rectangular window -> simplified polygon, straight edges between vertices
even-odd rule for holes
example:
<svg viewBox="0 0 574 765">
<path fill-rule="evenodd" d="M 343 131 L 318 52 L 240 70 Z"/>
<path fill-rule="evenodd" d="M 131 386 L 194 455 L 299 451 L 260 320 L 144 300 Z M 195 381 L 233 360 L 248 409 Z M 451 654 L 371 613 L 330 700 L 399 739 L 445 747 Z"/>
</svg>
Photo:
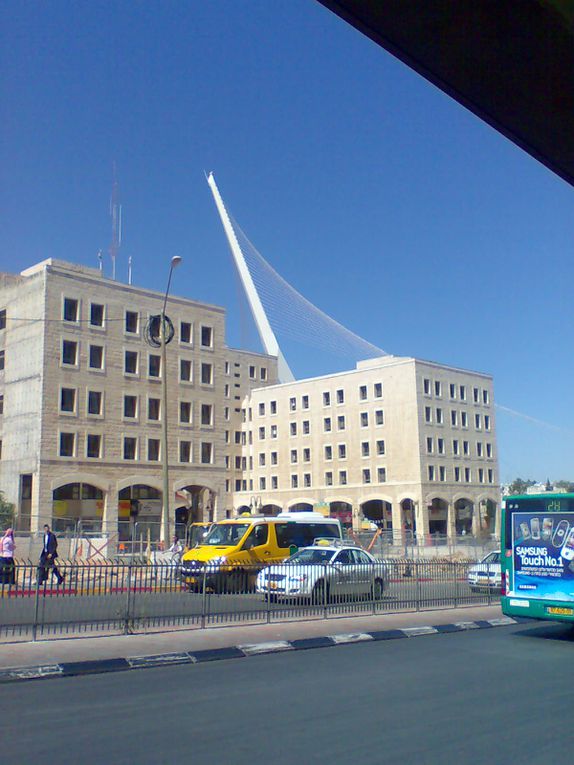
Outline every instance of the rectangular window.
<svg viewBox="0 0 574 765">
<path fill-rule="evenodd" d="M 278 477 L 276 476 L 271 476 L 271 489 L 273 490 L 277 490 L 278 488 Z"/>
<path fill-rule="evenodd" d="M 382 483 L 386 482 L 386 468 L 384 467 L 378 467 L 377 470 L 377 479 L 378 483 Z"/>
<path fill-rule="evenodd" d="M 423 381 L 423 390 L 425 395 L 430 395 L 431 391 L 431 383 L 430 379 L 424 378 Z"/>
<path fill-rule="evenodd" d="M 480 397 L 479 387 L 474 387 L 473 390 L 473 399 L 474 403 L 479 403 Z"/>
<path fill-rule="evenodd" d="M 324 450 L 324 457 L 326 461 L 328 461 L 332 460 L 332 446 L 330 445 L 325 445 Z"/>
<path fill-rule="evenodd" d="M 270 401 L 270 411 L 271 415 L 276 415 L 277 413 L 277 402 L 275 401 Z"/>
<path fill-rule="evenodd" d="M 201 445 L 201 464 L 211 464 L 213 461 L 213 447 L 212 443 L 202 442 Z"/>
<path fill-rule="evenodd" d="M 439 424 L 443 424 L 443 412 L 442 408 L 436 408 L 436 423 Z"/>
<path fill-rule="evenodd" d="M 65 457 L 73 457 L 75 452 L 75 433 L 64 433 L 60 433 L 59 446 L 59 455 Z"/>
<path fill-rule="evenodd" d="M 346 450 L 346 444 L 339 444 L 338 447 L 338 455 L 339 459 L 346 459 L 347 455 Z"/>
<path fill-rule="evenodd" d="M 363 401 L 367 400 L 367 386 L 362 384 L 359 388 L 359 401 Z"/>
<path fill-rule="evenodd" d="M 310 448 L 304 448 L 303 451 L 303 462 L 310 462 L 311 458 L 311 452 Z"/>
<path fill-rule="evenodd" d="M 340 414 L 337 418 L 337 427 L 339 431 L 345 430 L 345 416 Z"/>
<path fill-rule="evenodd" d="M 191 441 L 185 440 L 179 441 L 179 461 L 182 463 L 190 463 L 192 460 L 192 445 Z"/>
<path fill-rule="evenodd" d="M 486 454 L 487 458 L 491 458 L 492 456 L 492 446 L 490 442 L 487 442 L 486 445 Z"/>
<path fill-rule="evenodd" d="M 271 465 L 277 465 L 278 463 L 278 454 L 276 451 L 272 451 L 270 454 Z"/>
<path fill-rule="evenodd" d="M 94 369 L 103 369 L 104 363 L 104 350 L 103 346 L 97 345 L 89 345 L 89 368 Z"/>
<path fill-rule="evenodd" d="M 344 390 L 339 388 L 336 392 L 336 398 L 337 404 L 343 404 L 344 402 Z"/>
<path fill-rule="evenodd" d="M 259 453 L 259 463 L 258 463 L 260 467 L 264 467 L 266 463 L 266 455 L 263 451 L 262 453 Z"/>
<path fill-rule="evenodd" d="M 461 411 L 461 426 L 464 428 L 468 427 L 468 419 L 467 412 L 463 411 Z"/>
<path fill-rule="evenodd" d="M 161 356 L 153 354 L 150 354 L 148 360 L 148 376 L 152 378 L 159 378 L 161 373 Z"/>
<path fill-rule="evenodd" d="M 451 399 L 456 399 L 456 385 L 451 383 L 449 386 L 449 394 Z"/>
<path fill-rule="evenodd" d="M 329 406 L 330 404 L 330 393 L 328 392 L 323 392 L 323 405 L 325 406 Z"/>
<path fill-rule="evenodd" d="M 96 327 L 102 327 L 104 323 L 104 305 L 100 304 L 92 303 L 90 305 L 90 325 Z"/>
<path fill-rule="evenodd" d="M 67 340 L 63 340 L 62 345 L 62 364 L 73 366 L 77 365 L 77 361 L 78 343 L 75 341 Z"/>
<path fill-rule="evenodd" d="M 185 424 L 190 424 L 192 421 L 192 403 L 188 401 L 180 401 L 180 423 Z"/>
<path fill-rule="evenodd" d="M 303 484 L 305 488 L 310 488 L 311 486 L 311 474 L 309 473 L 304 473 L 303 476 Z"/>
<path fill-rule="evenodd" d="M 302 422 L 303 435 L 309 435 L 310 433 L 310 421 L 306 420 Z"/>
<path fill-rule="evenodd" d="M 439 466 L 439 481 L 445 482 L 446 478 L 446 470 L 445 466 L 440 465 L 442 466 Z"/>
<path fill-rule="evenodd" d="M 296 397 L 290 397 L 289 402 L 289 407 L 290 411 L 296 411 Z"/>
<path fill-rule="evenodd" d="M 441 383 L 440 381 L 436 381 L 434 382 L 435 396 L 440 397 L 442 394 L 442 388 Z"/>
<path fill-rule="evenodd" d="M 434 481 L 435 479 L 435 470 L 434 466 L 430 465 L 426 467 L 428 467 L 428 480 L 430 481 Z"/>
<path fill-rule="evenodd" d="M 459 388 L 459 396 L 461 401 L 466 401 L 466 386 L 464 385 L 460 385 Z"/>
<path fill-rule="evenodd" d="M 383 392 L 383 390 L 382 383 L 375 383 L 374 386 L 374 397 L 377 398 L 382 398 Z"/>
<path fill-rule="evenodd" d="M 489 431 L 490 429 L 490 416 L 488 415 L 484 415 L 484 427 L 486 431 Z"/>
<path fill-rule="evenodd" d="M 298 461 L 298 456 L 297 451 L 296 449 L 292 449 L 291 451 L 290 449 L 290 462 L 295 465 Z"/>
<path fill-rule="evenodd" d="M 482 442 L 476 442 L 476 449 L 477 457 L 482 457 L 483 455 L 483 447 Z"/>
<path fill-rule="evenodd" d="M 375 410 L 375 425 L 380 426 L 384 425 L 384 412 L 381 408 L 380 410 Z"/>
<path fill-rule="evenodd" d="M 78 323 L 79 313 L 79 303 L 77 299 L 68 298 L 64 298 L 63 309 L 63 317 L 64 321 Z"/>
<path fill-rule="evenodd" d="M 298 488 L 298 475 L 296 474 L 292 474 L 291 477 L 291 488 Z"/>
<path fill-rule="evenodd" d="M 483 390 L 482 392 L 483 404 L 488 405 L 489 403 L 489 394 L 488 390 L 484 389 Z"/>
<path fill-rule="evenodd" d="M 205 348 L 213 348 L 213 331 L 212 327 L 208 326 L 201 326 L 201 346 Z"/>
<path fill-rule="evenodd" d="M 333 475 L 332 471 L 329 471 L 325 472 L 325 485 L 328 486 L 332 486 L 333 484 Z"/>
<path fill-rule="evenodd" d="M 471 483 L 471 470 L 470 468 L 466 468 L 464 469 L 465 477 L 465 482 L 467 483 Z"/>
<path fill-rule="evenodd" d="M 137 334 L 139 330 L 139 316 L 138 312 L 126 310 L 125 313 L 125 332 L 132 334 Z"/>
<path fill-rule="evenodd" d="M 180 359 L 180 381 L 187 382 L 192 382 L 192 361 L 185 359 Z M 228 397 L 229 392 L 225 393 Z"/>
<path fill-rule="evenodd" d="M 463 441 L 463 454 L 464 456 L 468 456 L 470 452 L 469 447 L 469 442 L 467 441 Z"/>
<path fill-rule="evenodd" d="M 437 441 L 437 449 L 439 454 L 444 455 L 445 453 L 445 442 L 443 438 L 438 438 Z"/>
<path fill-rule="evenodd" d="M 433 438 L 431 437 L 427 437 L 426 440 L 426 450 L 428 454 L 432 454 L 434 449 L 433 443 Z"/>
<path fill-rule="evenodd" d="M 363 483 L 366 484 L 370 484 L 371 482 L 371 473 L 370 469 L 366 468 L 368 469 L 363 469 L 362 474 Z"/>
<path fill-rule="evenodd" d="M 291 422 L 290 425 L 290 435 L 292 436 L 296 436 L 297 434 L 297 423 L 295 422 Z"/>
<path fill-rule="evenodd" d="M 60 394 L 60 411 L 65 412 L 71 413 L 75 413 L 76 409 L 76 389 L 72 388 L 62 388 Z"/>
<path fill-rule="evenodd" d="M 147 414 L 148 420 L 153 421 L 158 421 L 160 418 L 160 399 L 156 398 L 148 398 L 148 410 Z"/>
<path fill-rule="evenodd" d="M 459 454 L 459 442 L 457 439 L 453 439 L 452 443 L 453 451 L 453 455 L 458 456 Z"/>
<path fill-rule="evenodd" d="M 302 408 L 305 410 L 309 409 L 309 396 L 307 395 L 303 395 L 302 398 Z"/>
<path fill-rule="evenodd" d="M 360 423 L 361 427 L 368 427 L 369 423 L 369 419 L 368 414 L 367 412 L 363 412 L 361 413 L 360 414 Z"/>
<path fill-rule="evenodd" d="M 266 436 L 265 428 L 264 426 L 260 426 L 258 430 L 258 436 L 259 440 L 265 440 Z"/>
<path fill-rule="evenodd" d="M 259 480 L 259 489 L 261 490 L 265 490 L 266 488 L 266 481 L 265 477 L 260 477 Z"/>
<path fill-rule="evenodd" d="M 124 418 L 128 418 L 132 419 L 137 417 L 137 404 L 138 400 L 137 396 L 131 395 L 124 395 L 124 401 L 123 414 Z"/>
<path fill-rule="evenodd" d="M 361 456 L 364 457 L 369 457 L 370 455 L 370 445 L 368 441 L 365 441 L 361 442 Z"/>
<path fill-rule="evenodd" d="M 263 367 L 261 368 L 260 369 L 260 380 L 262 381 L 266 381 L 267 379 L 267 368 Z"/>
<path fill-rule="evenodd" d="M 6 327 L 6 309 L 2 309 L 1 311 L 0 309 L 0 330 L 4 330 Z"/>
<path fill-rule="evenodd" d="M 479 483 L 484 483 L 484 472 L 483 468 L 479 468 L 478 471 L 478 477 Z"/>
<path fill-rule="evenodd" d="M 270 436 L 272 439 L 276 439 L 277 438 L 278 430 L 277 425 L 273 424 L 270 428 Z"/>
<path fill-rule="evenodd" d="M 493 483 L 493 470 L 489 468 L 487 471 L 488 479 L 488 483 L 491 484 Z"/>
<path fill-rule="evenodd" d="M 87 410 L 89 415 L 103 415 L 102 406 L 102 392 L 89 390 L 88 393 Z"/>
<path fill-rule="evenodd" d="M 331 418 L 329 417 L 325 417 L 323 422 L 324 424 L 324 432 L 330 432 L 332 428 L 331 423 Z"/>
<path fill-rule="evenodd" d="M 475 428 L 478 430 L 482 429 L 481 428 L 481 415 L 478 413 L 476 413 L 475 416 Z"/>
<path fill-rule="evenodd" d="M 192 325 L 190 322 L 180 321 L 180 343 L 191 344 L 192 342 Z"/>
<path fill-rule="evenodd" d="M 457 410 L 451 410 L 451 424 L 453 427 L 457 427 L 458 423 L 458 414 Z"/>
<path fill-rule="evenodd" d="M 259 403 L 258 410 L 259 416 L 264 416 L 265 414 L 265 403 Z"/>
<path fill-rule="evenodd" d="M 134 351 L 125 351 L 124 366 L 124 372 L 127 374 L 138 374 L 138 352 Z"/>
<path fill-rule="evenodd" d="M 340 470 L 339 473 L 339 485 L 346 485 L 347 483 L 347 471 L 345 470 Z"/>
<path fill-rule="evenodd" d="M 385 441 L 383 440 L 377 440 L 376 445 L 377 455 L 380 456 L 385 454 Z"/>
<path fill-rule="evenodd" d="M 432 411 L 431 407 L 427 406 L 426 406 L 424 411 L 425 421 L 427 423 L 431 423 L 432 421 Z"/>
<path fill-rule="evenodd" d="M 123 442 L 123 459 L 128 460 L 135 460 L 137 455 L 137 438 L 133 437 L 124 437 Z"/>
<path fill-rule="evenodd" d="M 160 447 L 160 439 L 155 439 L 149 438 L 147 442 L 147 461 L 159 461 Z"/>
<path fill-rule="evenodd" d="M 461 478 L 460 477 L 460 467 L 456 467 L 455 465 L 454 470 L 454 478 L 455 482 L 460 482 Z"/>
<path fill-rule="evenodd" d="M 201 383 L 204 385 L 213 385 L 213 365 L 209 363 L 201 363 Z"/>
<path fill-rule="evenodd" d="M 92 458 L 96 459 L 101 457 L 101 451 L 102 439 L 101 435 L 97 434 L 88 434 L 86 440 L 86 455 L 88 458 Z"/>
<path fill-rule="evenodd" d="M 213 426 L 213 405 L 209 404 L 201 404 L 201 426 Z"/>
</svg>

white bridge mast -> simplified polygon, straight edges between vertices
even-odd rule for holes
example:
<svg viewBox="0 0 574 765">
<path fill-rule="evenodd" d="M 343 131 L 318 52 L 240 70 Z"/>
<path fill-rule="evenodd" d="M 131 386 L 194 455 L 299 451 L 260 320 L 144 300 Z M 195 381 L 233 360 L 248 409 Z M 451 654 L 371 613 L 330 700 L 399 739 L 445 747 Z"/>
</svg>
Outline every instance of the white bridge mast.
<svg viewBox="0 0 574 765">
<path fill-rule="evenodd" d="M 275 335 L 271 327 L 245 260 L 241 247 L 239 243 L 213 176 L 212 172 L 208 175 L 207 180 L 213 195 L 231 251 L 239 273 L 265 352 L 278 358 L 278 378 L 281 383 L 289 382 L 295 379 L 280 349 Z"/>
</svg>

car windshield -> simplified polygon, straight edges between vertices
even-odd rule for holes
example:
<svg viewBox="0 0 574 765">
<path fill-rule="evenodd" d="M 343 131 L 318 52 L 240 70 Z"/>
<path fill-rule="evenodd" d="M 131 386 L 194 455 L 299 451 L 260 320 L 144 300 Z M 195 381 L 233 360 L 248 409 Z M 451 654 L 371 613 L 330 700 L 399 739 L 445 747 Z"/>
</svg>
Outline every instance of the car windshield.
<svg viewBox="0 0 574 765">
<path fill-rule="evenodd" d="M 482 563 L 489 563 L 487 564 L 495 563 L 499 563 L 500 561 L 500 553 L 494 552 L 488 555 L 483 559 Z"/>
<path fill-rule="evenodd" d="M 304 549 L 297 552 L 286 561 L 289 565 L 294 564 L 320 564 L 329 562 L 335 554 L 335 551 L 326 549 Z"/>
<path fill-rule="evenodd" d="M 216 546 L 236 546 L 250 526 L 249 522 L 239 524 L 215 524 L 201 544 Z"/>
</svg>

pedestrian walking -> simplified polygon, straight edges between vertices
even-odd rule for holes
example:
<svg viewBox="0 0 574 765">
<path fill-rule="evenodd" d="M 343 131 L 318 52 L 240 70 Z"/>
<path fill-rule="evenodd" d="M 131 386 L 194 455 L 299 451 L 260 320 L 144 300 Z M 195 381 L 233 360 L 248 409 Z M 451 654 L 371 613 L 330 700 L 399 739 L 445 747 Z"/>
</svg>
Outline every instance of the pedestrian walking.
<svg viewBox="0 0 574 765">
<path fill-rule="evenodd" d="M 43 548 L 40 557 L 38 569 L 38 585 L 44 583 L 48 578 L 48 574 L 50 570 L 57 579 L 58 584 L 62 584 L 66 575 L 61 573 L 56 565 L 55 561 L 58 556 L 57 551 L 57 540 L 56 536 L 51 530 L 48 524 L 44 524 L 44 533 Z"/>
<path fill-rule="evenodd" d="M 13 528 L 8 528 L 4 533 L 0 540 L 0 584 L 5 585 L 11 585 L 16 583 L 14 556 L 15 545 L 13 532 Z"/>
</svg>

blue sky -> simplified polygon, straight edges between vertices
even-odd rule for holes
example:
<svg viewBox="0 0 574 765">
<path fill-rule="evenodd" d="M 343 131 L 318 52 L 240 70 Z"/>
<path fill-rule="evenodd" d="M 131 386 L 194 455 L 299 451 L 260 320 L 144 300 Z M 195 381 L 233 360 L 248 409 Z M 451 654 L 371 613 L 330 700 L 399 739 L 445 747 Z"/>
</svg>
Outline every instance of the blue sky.
<svg viewBox="0 0 574 765">
<path fill-rule="evenodd" d="M 574 479 L 574 361 L 571 354 L 573 261 L 572 188 L 381 49 L 312 0 L 222 0 L 179 2 L 7 2 L 0 8 L 0 157 L 2 164 L 0 239 L 0 268 L 17 272 L 48 256 L 96 266 L 96 252 L 110 243 L 108 208 L 113 160 L 117 162 L 125 230 L 117 277 L 126 279 L 128 255 L 134 259 L 134 283 L 163 288 L 172 254 L 183 256 L 172 291 L 228 308 L 228 343 L 258 349 L 253 333 L 246 329 L 236 277 L 203 171 L 213 170 L 225 201 L 254 245 L 293 286 L 335 319 L 385 350 L 492 373 L 498 403 L 549 425 L 497 412 L 501 478 Z M 289 361 L 299 377 L 326 372 L 307 348 L 289 348 Z"/>
</svg>

